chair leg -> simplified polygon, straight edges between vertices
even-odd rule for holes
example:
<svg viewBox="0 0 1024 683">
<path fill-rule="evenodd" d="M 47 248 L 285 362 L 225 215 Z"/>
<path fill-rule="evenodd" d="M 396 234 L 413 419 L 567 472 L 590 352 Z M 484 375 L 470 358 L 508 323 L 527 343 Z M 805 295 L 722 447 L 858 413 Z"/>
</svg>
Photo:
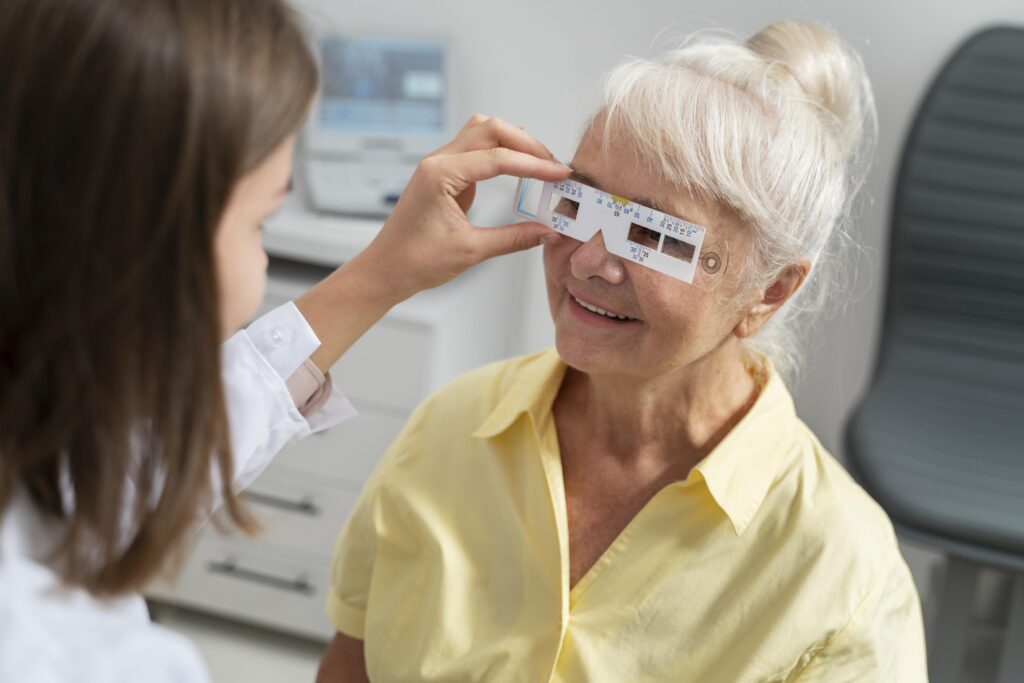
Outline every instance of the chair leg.
<svg viewBox="0 0 1024 683">
<path fill-rule="evenodd" d="M 960 683 L 962 673 L 973 611 L 973 605 L 979 570 L 977 565 L 967 560 L 950 555 L 947 561 L 946 574 L 932 639 L 929 645 L 929 670 L 931 683 Z"/>
<path fill-rule="evenodd" d="M 998 683 L 1019 683 L 1024 680 L 1024 572 L 1015 576 L 1012 591 L 1008 626 L 1005 633 Z"/>
</svg>

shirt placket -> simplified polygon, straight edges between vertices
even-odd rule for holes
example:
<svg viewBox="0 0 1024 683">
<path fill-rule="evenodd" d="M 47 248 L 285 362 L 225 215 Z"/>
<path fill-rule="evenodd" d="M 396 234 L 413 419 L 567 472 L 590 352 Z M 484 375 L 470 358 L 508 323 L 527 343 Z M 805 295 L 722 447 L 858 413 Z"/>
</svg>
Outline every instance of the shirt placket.
<svg viewBox="0 0 1024 683">
<path fill-rule="evenodd" d="M 564 484 L 558 452 L 557 433 L 551 416 L 541 424 L 536 424 L 531 417 L 531 423 L 539 448 L 542 467 L 547 485 L 553 520 L 555 526 L 558 545 L 559 565 L 558 569 L 559 618 L 559 641 L 550 665 L 546 681 L 554 681 L 569 626 L 570 612 L 568 584 L 569 580 L 569 547 L 567 513 Z"/>
</svg>

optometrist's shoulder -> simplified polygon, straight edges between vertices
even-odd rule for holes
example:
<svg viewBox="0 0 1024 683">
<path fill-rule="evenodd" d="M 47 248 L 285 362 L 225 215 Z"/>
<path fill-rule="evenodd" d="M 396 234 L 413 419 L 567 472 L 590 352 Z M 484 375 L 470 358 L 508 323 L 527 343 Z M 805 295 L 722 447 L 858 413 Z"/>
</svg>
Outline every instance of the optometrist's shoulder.
<svg viewBox="0 0 1024 683">
<path fill-rule="evenodd" d="M 475 226 L 466 216 L 475 196 L 476 183 L 502 175 L 535 178 L 548 181 L 563 180 L 572 170 L 556 160 L 549 150 L 523 129 L 498 118 L 478 114 L 472 117 L 452 141 L 423 159 L 377 238 L 362 252 L 295 302 L 322 343 L 310 359 L 322 370 L 327 370 L 366 330 L 396 304 L 418 292 L 444 284 L 467 269 L 491 257 L 528 249 L 553 236 L 550 229 L 538 223 L 526 222 L 490 227 Z"/>
</svg>

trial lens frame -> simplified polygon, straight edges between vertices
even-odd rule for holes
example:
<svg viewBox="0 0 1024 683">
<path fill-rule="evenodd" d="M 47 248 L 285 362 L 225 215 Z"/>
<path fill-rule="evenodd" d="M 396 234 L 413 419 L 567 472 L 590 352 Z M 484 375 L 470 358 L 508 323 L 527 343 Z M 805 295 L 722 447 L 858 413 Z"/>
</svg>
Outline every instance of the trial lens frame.
<svg viewBox="0 0 1024 683">
<path fill-rule="evenodd" d="M 720 281 L 728 265 L 728 248 L 724 241 L 710 239 L 705 228 L 684 220 L 575 181 L 543 182 L 531 179 L 520 179 L 516 194 L 515 212 L 518 216 L 544 224 L 556 231 L 583 242 L 589 241 L 598 231 L 602 232 L 606 248 L 609 252 L 684 282 L 706 288 L 712 287 Z"/>
</svg>

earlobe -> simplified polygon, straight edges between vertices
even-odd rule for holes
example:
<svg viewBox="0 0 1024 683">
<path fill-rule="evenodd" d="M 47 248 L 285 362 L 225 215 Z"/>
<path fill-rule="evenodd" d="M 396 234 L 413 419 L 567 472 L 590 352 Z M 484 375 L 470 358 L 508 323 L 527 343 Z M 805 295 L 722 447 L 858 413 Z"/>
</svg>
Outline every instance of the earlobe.
<svg viewBox="0 0 1024 683">
<path fill-rule="evenodd" d="M 734 328 L 733 333 L 737 338 L 743 339 L 752 336 L 763 324 L 770 316 L 777 306 L 772 306 L 761 301 L 752 306 L 741 319 Z"/>
</svg>

